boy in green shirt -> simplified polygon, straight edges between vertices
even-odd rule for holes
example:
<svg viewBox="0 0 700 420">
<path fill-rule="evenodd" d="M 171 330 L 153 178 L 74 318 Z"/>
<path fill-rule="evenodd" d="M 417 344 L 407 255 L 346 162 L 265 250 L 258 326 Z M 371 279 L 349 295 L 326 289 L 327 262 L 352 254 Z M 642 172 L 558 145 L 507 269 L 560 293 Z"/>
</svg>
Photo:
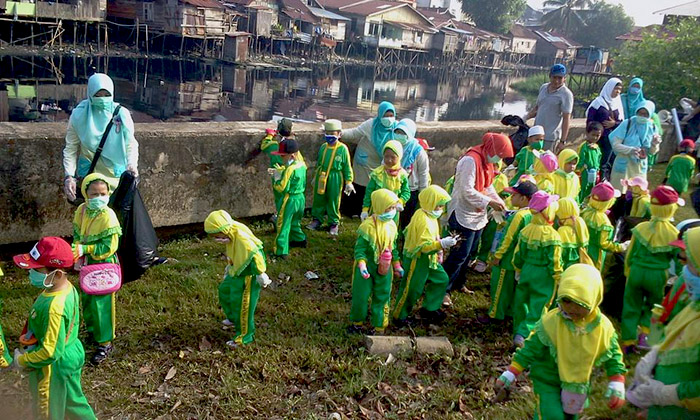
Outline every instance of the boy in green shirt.
<svg viewBox="0 0 700 420">
<path fill-rule="evenodd" d="M 513 166 L 517 167 L 517 171 L 511 182 L 511 186 L 515 185 L 519 180 L 522 175 L 532 173 L 532 168 L 536 160 L 533 150 L 541 150 L 544 145 L 544 138 L 545 134 L 544 129 L 542 126 L 537 125 L 530 128 L 528 134 L 528 145 L 522 148 L 517 154 L 514 159 Z"/>
<path fill-rule="evenodd" d="M 695 167 L 695 159 L 691 156 L 695 147 L 695 142 L 689 139 L 684 139 L 679 146 L 679 153 L 671 158 L 666 169 L 666 178 L 664 184 L 671 186 L 679 195 L 685 193 L 688 189 L 690 181 L 693 176 Z"/>
<path fill-rule="evenodd" d="M 600 139 L 604 131 L 602 124 L 596 121 L 591 121 L 586 128 L 586 141 L 582 143 L 578 150 L 579 159 L 576 168 L 576 172 L 580 174 L 581 182 L 581 186 L 579 196 L 579 203 L 583 203 L 585 199 L 589 196 L 593 187 L 596 183 L 598 178 L 602 156 L 602 152 L 597 143 Z"/>
<path fill-rule="evenodd" d="M 338 236 L 338 226 L 340 219 L 339 207 L 343 191 L 347 196 L 355 192 L 353 184 L 353 174 L 349 151 L 346 145 L 340 141 L 342 130 L 342 124 L 340 120 L 330 119 L 324 123 L 324 143 L 320 146 L 317 162 L 317 167 L 315 172 L 314 193 L 312 212 L 313 221 L 306 227 L 311 230 L 316 230 L 320 227 L 327 215 L 329 226 L 329 233 L 333 236 Z"/>
</svg>

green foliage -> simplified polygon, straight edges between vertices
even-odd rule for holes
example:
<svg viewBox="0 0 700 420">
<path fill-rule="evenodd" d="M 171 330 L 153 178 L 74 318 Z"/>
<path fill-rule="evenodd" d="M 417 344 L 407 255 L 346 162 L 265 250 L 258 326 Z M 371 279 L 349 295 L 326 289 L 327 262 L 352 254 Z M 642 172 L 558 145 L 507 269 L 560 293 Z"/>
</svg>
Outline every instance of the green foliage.
<svg viewBox="0 0 700 420">
<path fill-rule="evenodd" d="M 604 2 L 600 2 L 595 4 L 592 8 L 582 15 L 583 19 L 583 24 L 575 25 L 569 35 L 584 46 L 596 46 L 602 48 L 611 48 L 619 44 L 616 37 L 631 31 L 634 25 L 634 20 L 624 12 L 624 8 L 620 5 L 614 5 Z"/>
<path fill-rule="evenodd" d="M 615 72 L 622 75 L 640 77 L 645 81 L 644 90 L 645 97 L 656 102 L 657 109 L 668 109 L 677 105 L 679 99 L 685 96 L 696 98 L 700 84 L 700 68 L 697 64 L 697 57 L 700 57 L 700 31 L 697 23 L 686 21 L 674 26 L 669 29 L 675 34 L 675 38 L 671 39 L 658 32 L 646 34 L 640 43 L 628 42 L 623 46 L 620 56 L 616 59 Z"/>
<path fill-rule="evenodd" d="M 591 7 L 596 2 L 593 0 L 546 0 L 544 3 L 545 6 L 555 6 L 557 8 L 543 16 L 543 25 L 545 29 L 558 31 L 566 35 L 570 35 L 574 27 L 584 25 L 584 21 L 581 12 Z"/>
<path fill-rule="evenodd" d="M 462 0 L 462 9 L 474 22 L 479 28 L 498 33 L 506 34 L 517 18 L 520 17 L 525 9 L 526 4 L 526 0 Z"/>
</svg>

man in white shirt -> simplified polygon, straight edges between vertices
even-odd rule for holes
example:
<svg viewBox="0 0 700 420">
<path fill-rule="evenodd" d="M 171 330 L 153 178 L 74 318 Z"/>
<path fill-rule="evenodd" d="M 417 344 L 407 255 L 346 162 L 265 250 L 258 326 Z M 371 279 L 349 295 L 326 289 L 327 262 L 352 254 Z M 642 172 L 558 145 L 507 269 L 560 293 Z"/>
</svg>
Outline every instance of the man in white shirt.
<svg viewBox="0 0 700 420">
<path fill-rule="evenodd" d="M 564 146 L 567 142 L 569 131 L 570 121 L 574 102 L 574 98 L 572 93 L 565 84 L 567 71 L 565 66 L 561 64 L 555 64 L 550 71 L 550 82 L 543 84 L 540 88 L 537 100 L 536 105 L 523 119 L 526 121 L 535 116 L 535 125 L 543 126 L 545 130 L 544 149 L 557 153 L 559 148 Z"/>
</svg>

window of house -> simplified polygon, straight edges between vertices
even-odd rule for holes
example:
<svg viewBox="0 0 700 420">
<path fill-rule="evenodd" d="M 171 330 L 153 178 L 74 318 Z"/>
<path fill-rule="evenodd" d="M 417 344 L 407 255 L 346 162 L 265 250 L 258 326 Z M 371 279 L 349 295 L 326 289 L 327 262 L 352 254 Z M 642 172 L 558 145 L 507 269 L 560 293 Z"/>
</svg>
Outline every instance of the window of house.
<svg viewBox="0 0 700 420">
<path fill-rule="evenodd" d="M 423 42 L 423 32 L 415 32 L 414 35 L 414 42 L 421 43 Z"/>
<path fill-rule="evenodd" d="M 380 33 L 379 32 L 380 25 L 375 23 L 370 23 L 369 27 L 369 31 L 368 35 L 376 36 Z"/>
<path fill-rule="evenodd" d="M 143 2 L 143 16 L 145 21 L 153 21 L 153 13 L 154 15 L 153 8 L 153 3 L 151 2 Z"/>
</svg>

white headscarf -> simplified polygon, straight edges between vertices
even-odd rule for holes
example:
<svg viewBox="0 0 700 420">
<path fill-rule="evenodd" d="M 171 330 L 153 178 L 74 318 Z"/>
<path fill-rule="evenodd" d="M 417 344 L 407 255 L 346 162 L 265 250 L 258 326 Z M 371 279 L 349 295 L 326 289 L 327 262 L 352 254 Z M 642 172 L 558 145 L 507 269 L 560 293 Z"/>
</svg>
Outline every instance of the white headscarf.
<svg viewBox="0 0 700 420">
<path fill-rule="evenodd" d="M 601 106 L 611 111 L 611 113 L 616 110 L 618 111 L 618 116 L 619 120 L 625 120 L 624 109 L 620 95 L 618 95 L 614 98 L 610 97 L 617 84 L 622 85 L 622 81 L 617 78 L 610 78 L 603 87 L 598 97 L 592 101 L 586 112 L 587 114 L 590 109 L 599 109 Z"/>
</svg>

